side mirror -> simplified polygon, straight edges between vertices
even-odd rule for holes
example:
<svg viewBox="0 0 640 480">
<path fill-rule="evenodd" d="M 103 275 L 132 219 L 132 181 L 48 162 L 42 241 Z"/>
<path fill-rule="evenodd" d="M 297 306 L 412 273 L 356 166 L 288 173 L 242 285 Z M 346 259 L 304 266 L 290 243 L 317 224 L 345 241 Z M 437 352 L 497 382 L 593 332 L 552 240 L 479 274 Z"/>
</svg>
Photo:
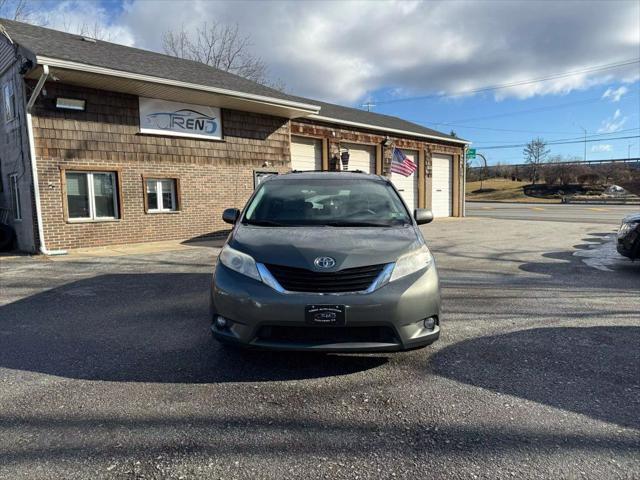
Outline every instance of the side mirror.
<svg viewBox="0 0 640 480">
<path fill-rule="evenodd" d="M 419 208 L 414 210 L 414 217 L 418 225 L 426 224 L 432 222 L 434 217 L 432 211 L 427 209 L 423 209 Z"/>
<path fill-rule="evenodd" d="M 235 224 L 240 215 L 240 210 L 236 208 L 228 208 L 223 211 L 222 218 L 224 222 L 231 224 Z"/>
</svg>

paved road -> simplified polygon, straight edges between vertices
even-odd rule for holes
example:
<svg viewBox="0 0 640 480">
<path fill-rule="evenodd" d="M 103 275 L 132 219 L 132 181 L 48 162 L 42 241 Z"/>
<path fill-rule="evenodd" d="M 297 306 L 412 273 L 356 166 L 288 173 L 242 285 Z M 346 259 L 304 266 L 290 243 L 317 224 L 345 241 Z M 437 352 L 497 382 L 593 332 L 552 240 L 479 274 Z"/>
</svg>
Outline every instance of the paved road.
<svg viewBox="0 0 640 480">
<path fill-rule="evenodd" d="M 632 213 L 640 212 L 640 205 L 629 206 L 615 205 L 588 205 L 566 204 L 531 204 L 513 203 L 467 202 L 466 207 L 467 216 L 476 217 L 485 217 L 516 220 L 535 220 L 565 222 L 577 222 L 619 225 L 622 218 Z"/>
<path fill-rule="evenodd" d="M 308 355 L 253 352 L 235 353 L 210 342 L 207 332 L 207 289 L 216 249 L 195 247 L 185 251 L 102 258 L 69 258 L 64 261 L 22 258 L 0 262 L 0 479 L 49 478 L 98 479 L 288 478 L 605 479 L 640 479 L 640 319 L 638 313 L 640 262 L 621 261 L 600 270 L 579 253 L 596 253 L 609 245 L 612 226 L 566 223 L 558 236 L 558 223 L 469 218 L 435 222 L 424 229 L 441 273 L 445 313 L 441 340 L 429 348 L 401 354 L 353 355 Z"/>
</svg>

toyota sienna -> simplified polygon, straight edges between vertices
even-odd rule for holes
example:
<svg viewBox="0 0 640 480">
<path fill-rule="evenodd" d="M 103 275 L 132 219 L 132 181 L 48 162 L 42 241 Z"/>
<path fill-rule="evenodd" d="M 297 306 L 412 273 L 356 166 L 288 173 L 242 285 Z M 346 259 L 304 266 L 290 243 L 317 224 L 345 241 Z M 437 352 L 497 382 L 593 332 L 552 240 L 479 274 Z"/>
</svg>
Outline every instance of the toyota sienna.
<svg viewBox="0 0 640 480">
<path fill-rule="evenodd" d="M 438 339 L 440 330 L 440 296 L 438 275 L 433 258 L 417 225 L 430 222 L 433 217 L 429 210 L 419 209 L 410 212 L 391 182 L 384 177 L 354 172 L 294 172 L 269 177 L 256 189 L 243 210 L 227 209 L 223 214 L 224 221 L 234 226 L 218 258 L 210 290 L 211 329 L 214 337 L 223 342 L 245 346 L 288 350 L 349 351 L 397 351 L 425 346 Z"/>
</svg>

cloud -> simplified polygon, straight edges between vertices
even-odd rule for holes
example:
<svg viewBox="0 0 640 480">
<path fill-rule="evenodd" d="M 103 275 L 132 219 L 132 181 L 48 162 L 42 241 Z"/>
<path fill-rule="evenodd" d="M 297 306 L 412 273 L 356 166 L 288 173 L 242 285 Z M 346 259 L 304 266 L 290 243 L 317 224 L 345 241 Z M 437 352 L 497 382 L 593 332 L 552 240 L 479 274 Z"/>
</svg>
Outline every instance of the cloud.
<svg viewBox="0 0 640 480">
<path fill-rule="evenodd" d="M 617 109 L 612 116 L 602 121 L 601 127 L 598 129 L 598 133 L 613 133 L 619 130 L 623 127 L 626 122 L 628 118 L 627 116 L 622 116 L 620 109 Z"/>
<path fill-rule="evenodd" d="M 611 88 L 607 88 L 602 97 L 604 99 L 610 98 L 612 102 L 619 102 L 623 95 L 624 95 L 628 92 L 628 88 L 625 86 L 621 86 L 616 89 Z"/>
<path fill-rule="evenodd" d="M 121 24 L 120 19 L 114 17 L 113 13 L 105 8 L 101 3 L 91 1 L 71 0 L 57 2 L 43 2 L 44 8 L 32 12 L 30 20 L 43 26 L 76 34 L 118 43 L 129 46 L 135 45 L 134 36 L 129 26 Z"/>
<path fill-rule="evenodd" d="M 276 1 L 264 2 L 194 0 L 190 2 L 155 0 L 128 0 L 103 20 L 118 41 L 160 51 L 162 32 L 179 28 L 194 29 L 204 20 L 239 25 L 243 33 L 251 35 L 253 50 L 265 60 L 273 77 L 283 79 L 289 92 L 310 97 L 348 103 L 364 99 L 376 92 L 399 91 L 406 95 L 422 95 L 440 92 L 451 93 L 482 87 L 556 75 L 561 72 L 580 71 L 592 66 L 622 62 L 636 57 L 640 43 L 640 1 L 590 2 L 587 8 L 577 8 L 575 2 L 519 1 L 398 1 Z M 542 82 L 520 85 L 484 94 L 502 98 L 527 98 L 537 95 L 559 95 L 611 82 L 631 82 L 640 78 L 638 63 L 615 69 L 586 72 Z M 96 3 L 67 0 L 54 10 L 90 20 L 101 18 L 106 2 Z"/>
<path fill-rule="evenodd" d="M 610 144 L 596 144 L 591 147 L 591 152 L 600 152 L 598 153 L 611 152 L 612 150 L 612 145 Z"/>
</svg>

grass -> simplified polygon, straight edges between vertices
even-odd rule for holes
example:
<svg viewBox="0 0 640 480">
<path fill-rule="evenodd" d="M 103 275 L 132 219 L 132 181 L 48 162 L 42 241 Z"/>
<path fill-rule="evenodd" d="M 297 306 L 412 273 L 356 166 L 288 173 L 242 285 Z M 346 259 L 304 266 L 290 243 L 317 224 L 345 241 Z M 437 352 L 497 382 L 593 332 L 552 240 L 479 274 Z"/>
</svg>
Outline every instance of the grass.
<svg viewBox="0 0 640 480">
<path fill-rule="evenodd" d="M 510 202 L 554 203 L 560 203 L 560 199 L 534 197 L 525 195 L 523 187 L 529 184 L 528 182 L 511 181 L 510 179 L 495 178 L 482 181 L 482 192 L 475 192 L 481 189 L 481 181 L 471 182 L 466 183 L 466 201 L 487 201 Z"/>
</svg>

